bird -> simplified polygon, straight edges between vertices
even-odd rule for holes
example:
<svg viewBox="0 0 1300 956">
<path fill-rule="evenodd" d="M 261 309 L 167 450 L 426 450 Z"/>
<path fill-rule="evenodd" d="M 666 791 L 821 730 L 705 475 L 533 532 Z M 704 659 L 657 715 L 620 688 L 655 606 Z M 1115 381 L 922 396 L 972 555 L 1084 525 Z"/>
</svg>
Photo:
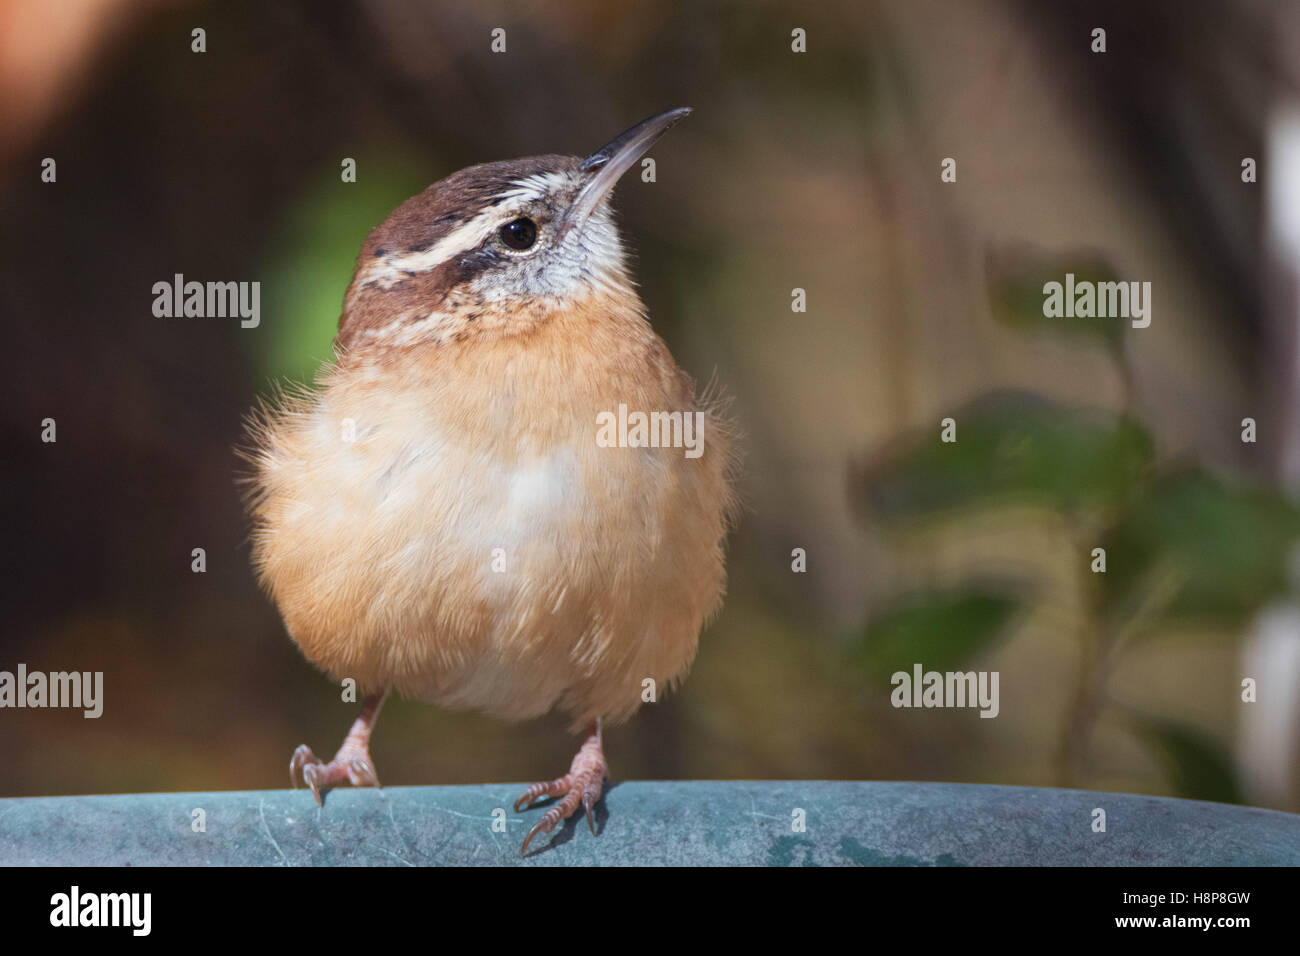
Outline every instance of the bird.
<svg viewBox="0 0 1300 956">
<path fill-rule="evenodd" d="M 565 775 L 528 786 L 513 806 L 518 814 L 544 798 L 555 798 L 524 839 L 521 849 L 583 808 L 590 828 L 608 773 L 602 733 L 682 681 L 695 656 L 701 631 L 721 607 L 726 585 L 725 545 L 736 515 L 736 429 L 720 388 L 698 390 L 654 330 L 636 289 L 610 200 L 615 185 L 690 108 L 650 116 L 587 157 L 550 154 L 470 166 L 440 180 L 398 206 L 363 242 L 342 308 L 332 354 L 311 385 L 283 386 L 249 415 L 249 506 L 253 563 L 289 634 L 311 664 L 363 694 L 359 714 L 332 760 L 322 761 L 305 743 L 292 754 L 289 770 L 294 787 L 300 775 L 316 798 L 335 785 L 379 786 L 369 740 L 388 694 L 519 722 L 559 711 L 582 741 Z"/>
</svg>

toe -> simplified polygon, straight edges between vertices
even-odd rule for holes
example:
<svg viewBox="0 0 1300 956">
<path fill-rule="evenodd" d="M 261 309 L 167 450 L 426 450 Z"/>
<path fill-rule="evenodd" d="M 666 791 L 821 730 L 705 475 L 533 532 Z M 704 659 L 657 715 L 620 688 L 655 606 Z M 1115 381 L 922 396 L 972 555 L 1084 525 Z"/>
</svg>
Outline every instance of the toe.
<svg viewBox="0 0 1300 956">
<path fill-rule="evenodd" d="M 379 788 L 380 784 L 376 773 L 371 763 L 362 757 L 351 761 L 348 765 L 348 776 L 351 783 L 355 786 L 367 786 Z"/>
<path fill-rule="evenodd" d="M 551 796 L 560 796 L 566 794 L 571 787 L 571 779 L 567 776 L 548 782 L 536 783 L 527 788 L 523 794 L 515 801 L 514 806 L 515 812 L 521 812 L 542 797 Z"/>
<path fill-rule="evenodd" d="M 303 744 L 296 748 L 292 756 L 289 767 L 289 773 L 292 787 L 296 789 L 298 785 L 298 772 L 304 772 L 307 767 L 321 762 L 307 745 Z"/>
</svg>

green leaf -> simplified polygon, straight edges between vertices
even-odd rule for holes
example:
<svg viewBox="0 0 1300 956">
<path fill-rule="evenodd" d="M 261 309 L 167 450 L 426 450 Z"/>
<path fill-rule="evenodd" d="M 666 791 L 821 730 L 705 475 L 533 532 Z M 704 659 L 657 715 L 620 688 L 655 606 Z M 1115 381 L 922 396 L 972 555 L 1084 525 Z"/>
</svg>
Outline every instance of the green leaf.
<svg viewBox="0 0 1300 956">
<path fill-rule="evenodd" d="M 855 477 L 859 500 L 869 514 L 885 521 L 919 518 L 954 509 L 995 504 L 1034 503 L 1064 511 L 1118 505 L 1127 500 L 1151 469 L 1154 444 L 1146 431 L 1131 420 L 1063 406 L 1026 392 L 1000 391 L 983 396 L 951 415 L 956 424 L 956 442 L 941 442 L 939 423 L 889 448 L 859 469 Z"/>
<path fill-rule="evenodd" d="M 917 591 L 898 597 L 867 626 L 856 652 L 858 663 L 874 678 L 887 680 L 890 675 L 900 670 L 910 672 L 914 664 L 921 663 L 928 670 L 951 671 L 994 642 L 1004 631 L 1021 601 L 1004 590 L 975 587 L 961 589 Z"/>
<path fill-rule="evenodd" d="M 255 349 L 258 372 L 269 380 L 284 377 L 310 382 L 321 362 L 332 359 L 332 342 L 338 326 L 344 297 L 363 241 L 394 207 L 423 188 L 419 163 L 396 152 L 390 156 L 362 161 L 363 173 L 355 183 L 341 183 L 337 165 L 306 187 L 276 227 L 267 252 L 269 263 L 264 289 L 263 318 L 256 335 L 240 336 Z"/>
<path fill-rule="evenodd" d="M 1137 735 L 1151 750 L 1161 765 L 1172 787 L 1178 795 L 1185 798 L 1229 803 L 1243 802 L 1232 764 L 1226 751 L 1211 737 L 1198 729 L 1168 720 L 1130 714 L 1130 720 Z"/>
<path fill-rule="evenodd" d="M 1107 570 L 1101 583 L 1115 607 L 1140 608 L 1149 589 L 1163 587 L 1168 590 L 1148 612 L 1151 621 L 1169 622 L 1192 619 L 1230 626 L 1244 622 L 1269 600 L 1288 589 L 1288 559 L 1300 536 L 1300 510 L 1273 491 L 1231 484 L 1198 468 L 1187 468 L 1153 481 L 1130 505 L 1104 543 L 1107 554 Z"/>
<path fill-rule="evenodd" d="M 1031 249 L 989 250 L 985 262 L 986 289 L 993 318 L 1005 325 L 1030 334 L 1081 335 L 1099 340 L 1116 356 L 1122 355 L 1124 334 L 1130 320 L 1120 317 L 1046 317 L 1043 311 L 1048 294 L 1043 290 L 1048 282 L 1056 282 L 1065 285 L 1067 274 L 1073 274 L 1076 288 L 1083 282 L 1101 283 L 1121 281 L 1117 270 L 1098 253 L 1087 251 L 1064 255 L 1048 255 Z"/>
</svg>

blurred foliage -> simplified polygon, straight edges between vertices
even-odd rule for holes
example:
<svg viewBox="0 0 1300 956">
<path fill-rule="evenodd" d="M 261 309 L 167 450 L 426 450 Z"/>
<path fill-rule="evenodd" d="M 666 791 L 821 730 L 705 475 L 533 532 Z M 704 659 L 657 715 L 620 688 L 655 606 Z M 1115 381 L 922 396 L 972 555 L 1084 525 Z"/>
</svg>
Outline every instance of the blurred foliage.
<svg viewBox="0 0 1300 956">
<path fill-rule="evenodd" d="M 996 391 L 980 398 L 954 413 L 957 441 L 942 442 L 937 430 L 928 435 L 909 438 L 860 471 L 860 485 L 868 510 L 886 522 L 906 521 L 977 505 L 1031 503 L 1068 511 L 1117 506 L 1131 496 L 1154 462 L 1153 441 L 1146 430 L 1132 422 L 1084 409 L 1071 409 L 1026 392 Z"/>
<path fill-rule="evenodd" d="M 1176 792 L 1186 798 L 1231 803 L 1241 803 L 1241 795 L 1230 758 L 1224 748 L 1203 732 L 1170 720 L 1135 715 L 1130 719 L 1135 732 L 1155 754 Z"/>
<path fill-rule="evenodd" d="M 1065 318 L 1044 316 L 1045 284 L 1051 282 L 1064 283 L 1067 273 L 1074 274 L 1076 286 L 1083 282 L 1099 283 L 1120 281 L 1119 274 L 1104 257 L 1092 252 L 1067 256 L 1052 256 L 1014 249 L 988 252 L 985 261 L 986 286 L 991 313 L 998 322 L 1025 333 L 1084 336 L 1098 340 L 1117 357 L 1122 355 L 1124 335 L 1130 323 L 1114 318 Z"/>
<path fill-rule="evenodd" d="M 874 680 L 886 680 L 898 670 L 910 671 L 913 662 L 922 662 L 928 670 L 946 671 L 957 668 L 1003 635 L 1020 602 L 1007 593 L 990 587 L 973 586 L 961 589 L 917 591 L 900 596 L 872 621 L 856 650 L 860 664 Z"/>
<path fill-rule="evenodd" d="M 1300 531 L 1300 510 L 1276 493 L 1229 483 L 1197 468 L 1186 468 L 1151 480 L 1110 529 L 1104 543 L 1110 561 L 1103 582 L 1112 605 L 1135 604 L 1143 590 L 1163 580 L 1169 593 L 1160 600 L 1159 619 L 1171 624 L 1195 618 L 1228 627 L 1241 625 L 1270 599 L 1287 590 L 1287 560 Z"/>
<path fill-rule="evenodd" d="M 1197 466 L 1158 464 L 1152 433 L 1131 416 L 1063 405 L 1031 393 L 993 390 L 952 413 L 955 440 L 946 441 L 935 426 L 898 441 L 857 469 L 852 481 L 857 506 L 874 524 L 906 530 L 927 519 L 961 523 L 976 509 L 1031 504 L 1060 514 L 1081 567 L 1091 569 L 1092 548 L 1105 547 L 1105 571 L 1081 577 L 1080 592 L 1087 619 L 1078 631 L 1085 642 L 1078 690 L 1062 725 L 1061 784 L 1074 784 L 1096 717 L 1111 704 L 1106 687 L 1117 660 L 1135 635 L 1153 633 L 1182 622 L 1237 627 L 1288 587 L 1288 558 L 1300 534 L 1300 511 L 1278 493 L 1218 477 Z M 972 583 L 959 589 L 904 594 L 870 620 L 854 650 L 859 664 L 873 679 L 922 661 L 928 669 L 950 669 L 991 645 L 1021 600 L 1017 592 Z M 1100 335 L 1121 364 L 1123 321 L 1043 318 L 1044 284 L 1072 272 L 1078 280 L 1115 281 L 1115 274 L 1100 257 L 1066 261 L 1038 254 L 989 259 L 986 273 L 991 311 L 996 320 L 1030 334 L 1046 331 Z M 1231 763 L 1215 741 L 1191 726 L 1124 708 L 1136 736 L 1155 753 L 1172 786 L 1183 796 L 1228 801 L 1240 800 Z"/>
</svg>

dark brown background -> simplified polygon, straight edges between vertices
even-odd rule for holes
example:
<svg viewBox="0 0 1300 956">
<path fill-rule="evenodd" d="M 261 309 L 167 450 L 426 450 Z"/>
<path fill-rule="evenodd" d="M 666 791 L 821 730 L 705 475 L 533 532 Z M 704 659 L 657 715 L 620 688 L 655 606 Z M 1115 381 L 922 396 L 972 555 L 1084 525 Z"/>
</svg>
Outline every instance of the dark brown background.
<svg viewBox="0 0 1300 956">
<path fill-rule="evenodd" d="M 731 544 L 731 596 L 683 690 L 607 736 L 615 778 L 903 778 L 1092 787 L 1196 795 L 1118 721 L 1099 717 L 1081 770 L 1062 777 L 1057 758 L 1080 660 L 1073 558 L 1038 516 L 1016 515 L 903 544 L 856 517 L 852 465 L 991 387 L 1014 385 L 1112 413 L 1124 407 L 1124 380 L 1103 350 L 1086 342 L 1019 338 L 993 321 L 984 280 L 989 249 L 1096 250 L 1156 288 L 1153 326 L 1131 338 L 1137 409 L 1164 460 L 1184 457 L 1267 486 L 1280 477 L 1288 381 L 1276 373 L 1278 302 L 1264 293 L 1288 271 L 1268 263 L 1266 188 L 1239 182 L 1240 157 L 1263 157 L 1276 108 L 1295 98 L 1288 15 L 1267 4 L 873 2 L 869 3 L 174 3 L 0 2 L 0 310 L 4 331 L 4 618 L 0 669 L 104 670 L 105 715 L 0 710 L 0 795 L 282 787 L 295 744 L 330 753 L 353 716 L 331 685 L 300 658 L 253 578 L 235 476 L 242 415 L 277 378 L 307 379 L 327 352 L 342 293 L 362 238 L 400 199 L 468 163 L 546 152 L 586 153 L 643 116 L 682 104 L 697 112 L 657 148 L 658 183 L 627 178 L 616 201 L 654 323 L 697 380 L 716 375 L 732 394 L 747 437 L 746 520 Z M 908 585 L 954 579 L 970 568 L 1034 568 L 1039 598 L 970 665 L 1002 672 L 1002 716 L 892 710 L 887 685 L 853 664 L 865 624 Z M 1145 643 L 1111 677 L 1115 697 L 1196 729 L 1231 760 L 1244 800 L 1297 808 L 1294 774 L 1280 784 L 1261 769 L 1294 755 L 1295 728 L 1271 710 L 1251 714 L 1275 739 L 1248 755 L 1236 688 L 1253 625 L 1223 629 L 1193 622 Z M 385 784 L 542 779 L 566 767 L 573 744 L 556 718 L 517 727 L 394 700 L 380 722 L 373 750 Z M 150 287 L 175 275 L 262 283 L 262 326 L 244 331 L 234 319 L 155 319 Z M 1238 420 L 1251 413 L 1267 424 L 1259 447 L 1240 444 Z M 1107 26 L 1110 52 L 1090 55 L 1088 30 Z M 939 183 L 939 161 L 958 157 L 958 184 Z M 357 159 L 359 183 L 339 182 L 341 158 Z M 808 289 L 808 313 L 790 313 L 790 289 Z M 791 28 L 808 30 L 808 54 L 790 52 Z M 58 184 L 38 180 L 44 156 L 58 160 Z M 790 573 L 793 547 L 809 550 L 808 573 Z M 207 548 L 207 573 L 190 573 L 191 548 Z M 58 444 L 39 442 L 44 417 L 58 420 Z M 505 27 L 509 52 L 492 55 L 489 32 Z M 207 53 L 189 52 L 194 26 L 207 29 Z"/>
</svg>

